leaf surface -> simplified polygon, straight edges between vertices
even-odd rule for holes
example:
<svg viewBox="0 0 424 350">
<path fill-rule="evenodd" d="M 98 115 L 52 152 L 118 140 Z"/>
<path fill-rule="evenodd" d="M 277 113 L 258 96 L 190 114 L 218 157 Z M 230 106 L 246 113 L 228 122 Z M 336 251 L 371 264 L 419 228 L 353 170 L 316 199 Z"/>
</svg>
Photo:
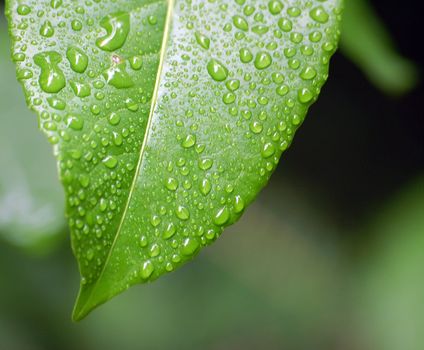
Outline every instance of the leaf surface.
<svg viewBox="0 0 424 350">
<path fill-rule="evenodd" d="M 80 6 L 60 1 L 14 1 L 9 2 L 10 31 L 14 40 L 13 50 L 18 74 L 26 92 L 28 105 L 38 113 L 41 128 L 54 146 L 59 166 L 60 177 L 67 193 L 67 209 L 74 253 L 78 260 L 82 277 L 80 293 L 74 311 L 74 319 L 79 320 L 95 307 L 136 283 L 151 281 L 183 264 L 218 237 L 225 227 L 236 221 L 266 183 L 278 163 L 281 153 L 288 148 L 309 107 L 316 99 L 327 76 L 329 59 L 337 46 L 341 8 L 338 0 L 294 1 L 199 1 L 93 1 Z"/>
</svg>

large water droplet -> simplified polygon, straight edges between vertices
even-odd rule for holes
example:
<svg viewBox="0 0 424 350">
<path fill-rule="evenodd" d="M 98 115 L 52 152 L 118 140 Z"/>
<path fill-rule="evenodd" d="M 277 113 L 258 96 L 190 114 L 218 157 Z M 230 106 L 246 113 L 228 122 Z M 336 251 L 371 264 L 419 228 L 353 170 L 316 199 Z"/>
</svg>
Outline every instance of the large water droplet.
<svg viewBox="0 0 424 350">
<path fill-rule="evenodd" d="M 106 79 L 107 83 L 115 87 L 115 88 L 120 89 L 132 87 L 134 83 L 129 74 L 126 70 L 126 61 L 121 63 L 110 67 L 107 71 L 103 73 L 104 78 Z"/>
<path fill-rule="evenodd" d="M 66 83 L 65 77 L 62 71 L 58 65 L 62 60 L 62 58 L 60 54 L 54 51 L 40 53 L 34 56 L 34 61 L 41 69 L 41 73 L 39 78 L 39 82 L 40 86 L 45 92 L 50 93 L 56 93 L 65 87 Z"/>
<path fill-rule="evenodd" d="M 120 48 L 124 45 L 130 29 L 130 15 L 126 12 L 116 12 L 105 17 L 101 20 L 100 25 L 106 30 L 107 34 L 103 37 L 96 40 L 96 45 L 103 50 L 108 51 L 114 51 Z"/>
</svg>

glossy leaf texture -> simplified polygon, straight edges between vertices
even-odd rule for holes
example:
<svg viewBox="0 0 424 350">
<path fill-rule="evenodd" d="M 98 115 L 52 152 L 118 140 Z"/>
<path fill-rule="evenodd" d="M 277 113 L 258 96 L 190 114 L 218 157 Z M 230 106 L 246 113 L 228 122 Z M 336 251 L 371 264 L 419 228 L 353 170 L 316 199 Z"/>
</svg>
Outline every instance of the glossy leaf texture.
<svg viewBox="0 0 424 350">
<path fill-rule="evenodd" d="M 48 253 L 65 235 L 66 222 L 63 217 L 64 205 L 63 191 L 56 176 L 55 161 L 48 143 L 43 136 L 37 129 L 37 118 L 25 106 L 21 89 L 15 77 L 13 64 L 10 60 L 7 32 L 7 25 L 4 17 L 0 15 L 0 70 L 2 74 L 0 81 L 0 180 L 0 239 L 32 253 Z"/>
<path fill-rule="evenodd" d="M 77 2 L 15 0 L 8 3 L 9 28 L 13 39 L 13 57 L 17 65 L 17 74 L 25 89 L 28 104 L 38 113 L 41 127 L 54 147 L 61 179 L 67 195 L 67 213 L 72 236 L 72 245 L 81 273 L 81 287 L 73 317 L 78 321 L 95 307 L 136 283 L 151 281 L 183 264 L 216 239 L 226 227 L 236 221 L 266 183 L 278 163 L 281 153 L 288 148 L 309 107 L 316 99 L 327 77 L 329 61 L 337 46 L 342 4 L 337 0 L 320 0 L 252 1 L 245 0 L 107 1 Z"/>
</svg>

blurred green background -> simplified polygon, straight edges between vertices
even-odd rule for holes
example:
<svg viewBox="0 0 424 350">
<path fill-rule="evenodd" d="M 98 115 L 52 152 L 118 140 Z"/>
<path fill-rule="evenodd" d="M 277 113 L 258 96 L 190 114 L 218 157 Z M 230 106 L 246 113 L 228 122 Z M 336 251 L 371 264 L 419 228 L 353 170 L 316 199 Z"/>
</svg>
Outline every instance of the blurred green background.
<svg viewBox="0 0 424 350">
<path fill-rule="evenodd" d="M 6 25 L 0 1 L 0 283 L 0 349 L 14 350 L 39 349 L 268 349 L 424 350 L 424 155 L 423 88 L 419 75 L 424 53 L 418 50 L 422 21 L 418 2 L 411 0 L 401 2 L 348 0 L 340 52 L 333 58 L 329 81 L 299 132 L 291 149 L 285 154 L 269 185 L 236 225 L 228 229 L 217 242 L 184 267 L 152 284 L 134 287 L 104 305 L 77 325 L 69 320 L 79 281 L 77 266 L 72 256 L 63 215 L 63 201 L 50 148 L 37 128 L 36 116 L 27 110 L 9 58 Z"/>
</svg>

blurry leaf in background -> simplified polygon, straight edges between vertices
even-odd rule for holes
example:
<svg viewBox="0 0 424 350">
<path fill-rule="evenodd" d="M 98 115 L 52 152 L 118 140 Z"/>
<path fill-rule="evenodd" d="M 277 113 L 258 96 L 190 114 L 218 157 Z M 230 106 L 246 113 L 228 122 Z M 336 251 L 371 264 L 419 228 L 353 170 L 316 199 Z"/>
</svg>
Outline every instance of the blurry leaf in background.
<svg viewBox="0 0 424 350">
<path fill-rule="evenodd" d="M 341 289 L 345 272 L 340 250 L 332 220 L 328 218 L 322 201 L 299 189 L 287 180 L 283 188 L 273 181 L 247 211 L 243 220 L 229 230 L 225 236 L 200 254 L 197 261 L 151 284 L 134 288 L 112 300 L 78 325 L 68 322 L 74 292 L 73 287 L 78 278 L 70 252 L 65 249 L 43 260 L 29 258 L 8 249 L 0 249 L 0 348 L 11 349 L 135 349 L 155 349 L 256 350 L 266 345 L 266 350 L 295 349 L 338 349 L 332 345 L 342 331 L 344 313 Z M 8 283 L 7 273 L 14 273 L 14 283 Z"/>
<path fill-rule="evenodd" d="M 50 147 L 44 136 L 37 129 L 37 120 L 35 115 L 27 109 L 21 88 L 18 83 L 15 76 L 15 70 L 10 58 L 6 22 L 2 14 L 0 20 L 0 70 L 1 74 L 0 85 L 0 151 L 0 237 L 14 244 L 31 250 L 44 251 L 64 232 L 65 223 L 64 214 L 64 197 L 58 181 L 55 163 Z"/>
<path fill-rule="evenodd" d="M 375 222 L 371 231 L 376 234 L 377 240 L 373 246 L 368 248 L 371 254 L 362 261 L 362 267 L 357 282 L 360 303 L 358 323 L 371 350 L 413 350 L 424 349 L 424 276 L 423 272 L 424 262 L 424 175 L 414 183 L 403 190 L 398 196 L 394 197 Z"/>
<path fill-rule="evenodd" d="M 418 81 L 418 71 L 416 66 L 410 61 L 397 52 L 394 44 L 384 24 L 375 12 L 367 0 L 345 0 L 345 12 L 344 19 L 342 23 L 342 33 L 340 45 L 340 51 L 356 64 L 376 87 L 388 94 L 397 95 L 405 94 L 415 87 Z"/>
</svg>

